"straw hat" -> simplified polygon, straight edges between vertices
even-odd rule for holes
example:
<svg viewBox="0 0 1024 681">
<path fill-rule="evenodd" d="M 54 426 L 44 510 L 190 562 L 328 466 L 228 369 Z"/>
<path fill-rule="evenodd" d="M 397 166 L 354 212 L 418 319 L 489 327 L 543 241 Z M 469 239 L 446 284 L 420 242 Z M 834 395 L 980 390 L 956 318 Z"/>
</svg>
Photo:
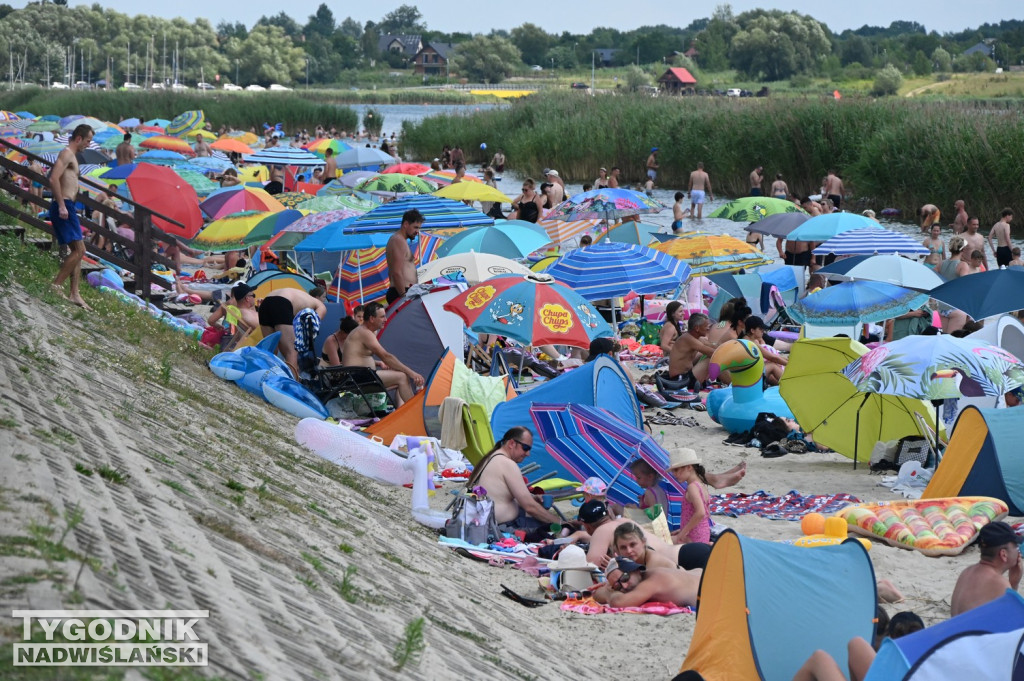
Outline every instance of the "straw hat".
<svg viewBox="0 0 1024 681">
<path fill-rule="evenodd" d="M 558 559 L 548 564 L 550 571 L 575 570 L 582 570 L 586 571 L 599 570 L 598 566 L 587 561 L 586 554 L 581 547 L 574 545 L 567 545 L 559 554 Z"/>
<path fill-rule="evenodd" d="M 682 447 L 672 449 L 669 454 L 669 464 L 667 468 L 668 471 L 687 465 L 701 464 L 701 460 L 695 451 L 690 448 Z"/>
</svg>

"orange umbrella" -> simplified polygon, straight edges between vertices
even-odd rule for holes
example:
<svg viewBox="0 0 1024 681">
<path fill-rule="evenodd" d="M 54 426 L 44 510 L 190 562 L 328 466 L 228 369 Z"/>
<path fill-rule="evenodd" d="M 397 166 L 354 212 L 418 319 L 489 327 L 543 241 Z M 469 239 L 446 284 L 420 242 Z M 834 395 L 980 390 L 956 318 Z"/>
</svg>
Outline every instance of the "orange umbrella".
<svg viewBox="0 0 1024 681">
<path fill-rule="evenodd" d="M 175 137 L 164 135 L 159 135 L 147 138 L 140 143 L 139 147 L 150 149 L 159 149 L 179 153 L 188 156 L 194 156 L 195 153 L 191 147 L 185 140 Z"/>
<path fill-rule="evenodd" d="M 227 152 L 231 152 L 243 154 L 250 154 L 254 153 L 251 148 L 239 140 L 232 138 L 221 138 L 211 144 L 211 148 Z"/>
</svg>

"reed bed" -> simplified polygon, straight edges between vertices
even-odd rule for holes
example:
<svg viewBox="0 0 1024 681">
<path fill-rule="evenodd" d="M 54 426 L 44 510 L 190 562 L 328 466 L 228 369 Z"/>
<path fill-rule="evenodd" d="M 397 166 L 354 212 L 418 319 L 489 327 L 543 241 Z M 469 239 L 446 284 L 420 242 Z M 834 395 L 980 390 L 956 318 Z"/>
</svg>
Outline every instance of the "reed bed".
<svg viewBox="0 0 1024 681">
<path fill-rule="evenodd" d="M 572 182 L 589 182 L 601 167 L 619 166 L 627 184 L 645 180 L 644 163 L 651 147 L 660 147 L 659 186 L 685 188 L 689 172 L 702 160 L 719 195 L 740 196 L 748 194 L 747 176 L 756 165 L 764 165 L 767 186 L 781 172 L 794 194 L 817 194 L 826 171 L 835 167 L 855 197 L 855 208 L 897 207 L 909 216 L 924 203 L 934 203 L 948 210 L 955 199 L 964 198 L 971 213 L 993 223 L 1004 206 L 1014 207 L 1021 215 L 1024 205 L 1024 114 L 1018 109 L 976 103 L 863 99 L 755 99 L 610 96 L 589 97 L 582 93 L 553 93 L 520 99 L 503 108 L 464 115 L 432 117 L 417 125 L 406 124 L 403 134 L 404 147 L 417 157 L 436 156 L 444 144 L 459 145 L 469 152 L 485 142 L 490 150 L 503 147 L 512 167 L 525 174 L 539 174 L 544 167 L 553 167 Z"/>
</svg>

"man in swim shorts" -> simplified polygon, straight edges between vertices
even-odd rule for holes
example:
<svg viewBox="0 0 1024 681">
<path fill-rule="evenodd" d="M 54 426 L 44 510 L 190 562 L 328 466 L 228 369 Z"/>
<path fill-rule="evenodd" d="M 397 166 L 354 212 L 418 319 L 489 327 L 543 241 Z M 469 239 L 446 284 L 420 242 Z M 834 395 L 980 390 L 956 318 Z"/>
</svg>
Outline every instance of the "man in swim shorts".
<svg viewBox="0 0 1024 681">
<path fill-rule="evenodd" d="M 987 238 L 989 247 L 995 254 L 996 262 L 999 267 L 1004 267 L 1009 266 L 1013 258 L 1010 241 L 1010 223 L 1014 217 L 1013 210 L 1009 208 L 1005 208 L 1001 213 L 1001 219 L 991 228 Z M 995 243 L 992 242 L 995 237 Z"/>
<path fill-rule="evenodd" d="M 673 221 L 671 226 L 673 233 L 677 233 L 683 231 L 682 219 L 687 215 L 687 213 L 683 206 L 683 200 L 686 195 L 682 192 L 676 192 L 674 196 L 675 202 L 673 206 Z"/>
<path fill-rule="evenodd" d="M 657 171 L 659 167 L 657 156 L 659 151 L 658 147 L 652 147 L 646 162 L 647 176 L 652 184 L 656 179 Z"/>
<path fill-rule="evenodd" d="M 691 201 L 691 218 L 695 213 L 698 219 L 702 218 L 702 212 L 705 199 L 713 200 L 710 178 L 704 170 L 704 165 L 702 161 L 697 164 L 697 169 L 690 174 L 688 189 L 690 193 Z"/>
<path fill-rule="evenodd" d="M 678 336 L 672 345 L 669 358 L 669 369 L 670 379 L 674 381 L 684 378 L 685 388 L 694 391 L 699 390 L 703 381 L 707 379 L 711 356 L 717 348 L 705 342 L 710 326 L 710 318 L 702 313 L 694 313 L 688 319 L 686 332 Z"/>
<path fill-rule="evenodd" d="M 91 309 L 83 300 L 80 293 L 81 262 L 85 252 L 82 229 L 75 208 L 75 201 L 79 191 L 79 166 L 76 154 L 87 148 L 94 135 L 93 129 L 83 123 L 75 128 L 66 148 L 61 151 L 51 170 L 50 181 L 53 200 L 49 208 L 49 218 L 58 243 L 69 248 L 69 252 L 52 283 L 54 290 L 63 297 L 63 282 L 70 278 L 68 299 L 73 303 L 87 310 Z"/>
<path fill-rule="evenodd" d="M 825 179 L 824 186 L 824 193 L 831 201 L 836 211 L 840 210 L 843 196 L 845 190 L 842 181 L 837 175 L 835 169 L 829 169 L 828 173 Z"/>
<path fill-rule="evenodd" d="M 763 166 L 757 166 L 751 173 L 749 178 L 750 186 L 750 196 L 762 196 L 762 185 L 764 177 L 763 174 Z"/>
<path fill-rule="evenodd" d="M 389 276 L 390 286 L 386 293 L 386 300 L 389 305 L 396 300 L 402 297 L 409 288 L 417 283 L 416 262 L 413 251 L 410 247 L 409 242 L 417 238 L 424 219 L 423 215 L 415 208 L 404 212 L 400 228 L 390 238 L 386 246 L 386 258 Z"/>
<path fill-rule="evenodd" d="M 298 289 L 286 288 L 274 291 L 265 297 L 258 310 L 258 318 L 262 333 L 265 337 L 277 331 L 281 331 L 281 338 L 278 347 L 285 361 L 293 371 L 297 379 L 299 375 L 298 362 L 298 354 L 295 343 L 295 331 L 293 327 L 293 320 L 304 309 L 311 308 L 322 321 L 327 312 L 324 300 L 326 295 L 324 289 L 315 286 L 309 293 Z"/>
</svg>

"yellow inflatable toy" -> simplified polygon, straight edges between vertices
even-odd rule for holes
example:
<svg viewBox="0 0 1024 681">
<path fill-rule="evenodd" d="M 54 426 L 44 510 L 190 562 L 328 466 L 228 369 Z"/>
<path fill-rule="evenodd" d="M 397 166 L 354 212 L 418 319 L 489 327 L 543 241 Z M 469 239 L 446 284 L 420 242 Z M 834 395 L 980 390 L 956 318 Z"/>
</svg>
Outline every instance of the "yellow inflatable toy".
<svg viewBox="0 0 1024 681">
<path fill-rule="evenodd" d="M 801 518 L 801 529 L 806 535 L 793 542 L 794 545 L 807 548 L 813 548 L 840 544 L 848 538 L 848 525 L 845 519 L 837 517 L 825 518 L 821 513 L 810 513 Z M 870 550 L 871 546 L 870 540 L 858 537 L 857 540 L 863 545 L 866 550 Z"/>
</svg>

